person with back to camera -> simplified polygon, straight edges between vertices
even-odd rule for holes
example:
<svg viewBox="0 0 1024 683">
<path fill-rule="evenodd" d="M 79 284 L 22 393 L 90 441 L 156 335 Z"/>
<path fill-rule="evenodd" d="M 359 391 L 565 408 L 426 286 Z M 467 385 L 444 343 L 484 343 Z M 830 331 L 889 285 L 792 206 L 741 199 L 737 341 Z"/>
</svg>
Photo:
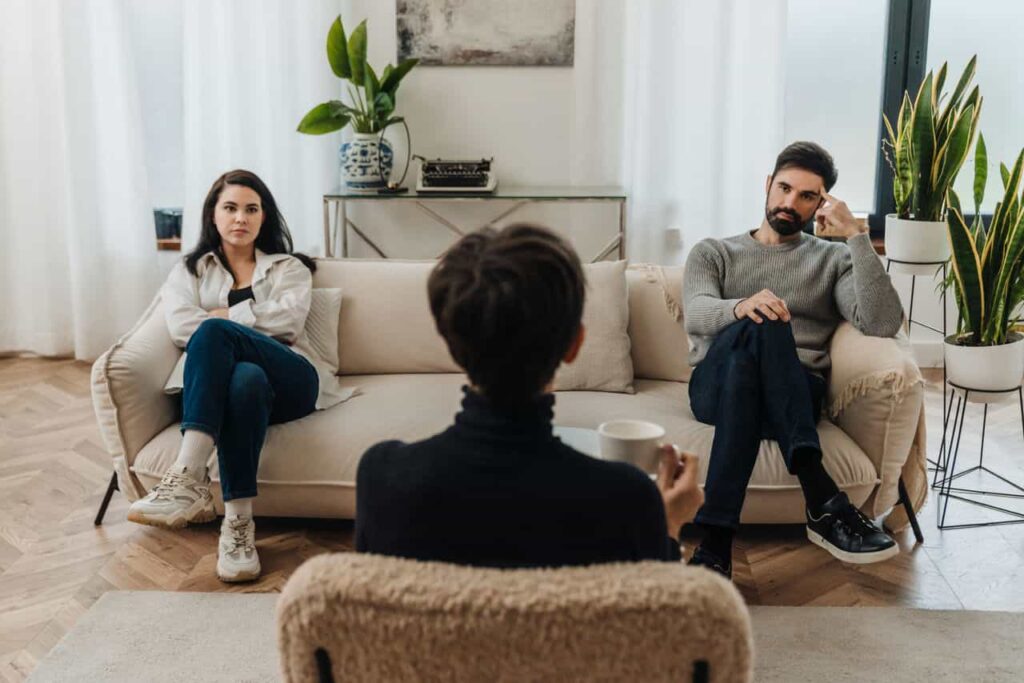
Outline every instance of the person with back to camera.
<svg viewBox="0 0 1024 683">
<path fill-rule="evenodd" d="M 172 529 L 216 519 L 206 462 L 216 443 L 225 512 L 218 548 L 217 574 L 223 581 L 233 582 L 257 579 L 261 570 L 256 546 L 252 504 L 257 495 L 257 468 L 268 425 L 291 421 L 336 404 L 345 397 L 329 369 L 303 349 L 305 321 L 311 305 L 313 260 L 292 251 L 292 239 L 269 188 L 254 174 L 240 169 L 224 174 L 213 183 L 203 204 L 199 243 L 170 273 L 160 292 L 167 325 L 174 343 L 186 349 L 182 387 L 182 443 L 176 460 L 149 494 L 130 505 L 128 520 Z"/>
<path fill-rule="evenodd" d="M 867 229 L 854 218 L 845 203 L 829 194 L 838 177 L 830 154 L 814 142 L 797 142 L 782 150 L 766 183 L 765 214 L 759 229 L 722 240 L 706 239 L 696 244 L 688 258 L 684 275 L 685 323 L 691 342 L 689 362 L 695 366 L 689 386 L 690 407 L 697 420 L 716 426 L 705 485 L 706 501 L 695 518 L 705 537 L 690 561 L 731 577 L 731 545 L 762 438 L 776 439 L 789 472 L 797 476 L 805 498 L 808 538 L 840 560 L 853 563 L 879 562 L 898 554 L 897 543 L 854 506 L 825 470 L 816 426 L 826 394 L 826 374 L 830 367 L 828 342 L 844 318 L 866 335 L 885 337 L 897 335 L 904 317 L 900 300 L 872 246 Z M 814 221 L 824 234 L 848 238 L 845 244 L 825 241 L 803 231 Z"/>
<path fill-rule="evenodd" d="M 456 362 L 466 371 L 470 385 L 463 387 L 462 409 L 447 430 L 417 443 L 387 441 L 371 447 L 361 459 L 357 475 L 356 551 L 489 567 L 540 567 L 651 559 L 671 561 L 681 559 L 676 535 L 700 505 L 702 496 L 696 482 L 697 459 L 670 446 L 663 447 L 656 483 L 634 465 L 599 460 L 575 451 L 553 434 L 553 377 L 561 362 L 573 363 L 583 343 L 584 276 L 578 256 L 562 239 L 546 229 L 520 224 L 498 232 L 489 229 L 467 235 L 446 252 L 429 277 L 428 295 L 436 326 Z"/>
</svg>

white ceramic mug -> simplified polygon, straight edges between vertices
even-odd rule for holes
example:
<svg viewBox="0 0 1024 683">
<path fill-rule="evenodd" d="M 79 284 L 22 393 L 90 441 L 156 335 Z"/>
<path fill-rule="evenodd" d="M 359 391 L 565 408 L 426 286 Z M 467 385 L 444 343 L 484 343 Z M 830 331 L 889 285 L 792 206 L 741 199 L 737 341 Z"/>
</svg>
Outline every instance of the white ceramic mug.
<svg viewBox="0 0 1024 683">
<path fill-rule="evenodd" d="M 657 424 L 641 420 L 621 419 L 604 422 L 598 428 L 600 454 L 602 459 L 627 462 L 636 466 L 648 473 L 656 473 L 660 457 L 659 450 L 665 435 L 665 429 Z"/>
</svg>

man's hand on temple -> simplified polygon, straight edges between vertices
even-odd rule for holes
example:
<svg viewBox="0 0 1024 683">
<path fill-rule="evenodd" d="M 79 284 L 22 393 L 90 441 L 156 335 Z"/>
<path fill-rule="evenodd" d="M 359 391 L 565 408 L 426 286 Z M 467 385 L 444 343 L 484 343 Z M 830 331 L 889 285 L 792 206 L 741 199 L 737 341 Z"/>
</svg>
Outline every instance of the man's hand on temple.
<svg viewBox="0 0 1024 683">
<path fill-rule="evenodd" d="M 682 453 L 673 445 L 661 446 L 661 456 L 657 476 L 657 485 L 664 501 L 667 526 L 670 534 L 676 535 L 684 524 L 691 522 L 704 502 L 704 493 L 697 485 L 698 456 L 688 453 Z"/>
<path fill-rule="evenodd" d="M 817 224 L 817 233 L 826 236 L 849 238 L 864 233 L 868 232 L 868 227 L 853 216 L 845 202 L 836 198 L 823 190 L 821 191 L 826 202 L 815 214 L 815 220 Z"/>
<path fill-rule="evenodd" d="M 767 288 L 756 294 L 741 301 L 734 307 L 734 316 L 738 319 L 749 318 L 760 325 L 763 321 L 763 317 L 774 320 L 790 321 L 791 315 L 785 302 Z"/>
</svg>

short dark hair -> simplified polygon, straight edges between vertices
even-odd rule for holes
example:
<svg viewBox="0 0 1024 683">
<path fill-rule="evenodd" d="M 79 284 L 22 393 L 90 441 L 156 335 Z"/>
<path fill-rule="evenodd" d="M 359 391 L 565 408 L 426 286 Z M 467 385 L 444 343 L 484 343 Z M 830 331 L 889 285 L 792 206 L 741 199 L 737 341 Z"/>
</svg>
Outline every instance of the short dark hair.
<svg viewBox="0 0 1024 683">
<path fill-rule="evenodd" d="M 531 401 L 553 377 L 559 365 L 573 343 L 580 328 L 585 295 L 585 281 L 579 257 L 568 243 L 544 227 L 520 223 L 499 230 L 487 229 L 465 235 L 444 254 L 428 279 L 428 294 L 434 321 L 454 360 L 465 370 L 471 382 L 495 405 L 511 408 Z"/>
<path fill-rule="evenodd" d="M 215 180 L 203 203 L 199 241 L 193 250 L 185 256 L 185 263 L 188 270 L 193 276 L 198 276 L 197 265 L 202 256 L 212 251 L 225 268 L 230 272 L 230 266 L 223 252 L 221 237 L 214 221 L 215 208 L 221 193 L 228 185 L 245 186 L 259 194 L 265 218 L 255 242 L 255 247 L 267 254 L 287 253 L 298 259 L 314 273 L 317 265 L 310 257 L 293 251 L 293 241 L 286 222 L 272 194 L 266 185 L 255 173 L 242 169 L 237 169 L 225 173 Z"/>
<path fill-rule="evenodd" d="M 786 168 L 794 167 L 809 171 L 818 175 L 822 178 L 826 191 L 830 191 L 837 181 L 838 175 L 832 156 L 821 146 L 816 143 L 808 141 L 798 141 L 789 145 L 778 155 L 774 169 L 772 173 L 772 179 L 780 171 Z"/>
</svg>

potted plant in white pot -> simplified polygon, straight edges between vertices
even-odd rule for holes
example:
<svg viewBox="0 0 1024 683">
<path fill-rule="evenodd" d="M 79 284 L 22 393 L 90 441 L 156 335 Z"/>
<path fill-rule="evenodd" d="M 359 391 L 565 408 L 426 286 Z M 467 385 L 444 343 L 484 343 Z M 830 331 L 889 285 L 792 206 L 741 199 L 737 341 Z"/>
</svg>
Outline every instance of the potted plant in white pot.
<svg viewBox="0 0 1024 683">
<path fill-rule="evenodd" d="M 1021 192 L 1024 150 L 1019 155 L 1011 171 L 1001 164 L 1001 174 L 1004 190 L 1003 200 L 996 204 L 991 222 L 986 228 L 979 214 L 987 175 L 987 164 L 983 136 L 978 139 L 974 187 L 975 217 L 970 226 L 966 223 L 956 192 L 949 193 L 948 233 L 952 256 L 953 274 L 947 284 L 953 286 L 960 317 L 956 334 L 947 337 L 944 344 L 947 379 L 957 386 L 989 391 L 1017 390 L 1024 378 L 1024 337 L 1016 329 L 1024 295 L 1024 196 Z M 980 401 L 997 400 L 1005 396 L 972 394 L 972 399 Z"/>
<path fill-rule="evenodd" d="M 403 78 L 418 63 L 417 59 L 402 60 L 397 66 L 386 65 L 379 77 L 367 60 L 367 27 L 364 19 L 347 39 L 340 15 L 329 29 L 326 46 L 328 62 L 334 74 L 347 82 L 348 104 L 339 100 L 331 100 L 317 105 L 304 116 L 296 129 L 301 133 L 319 135 L 334 132 L 351 124 L 354 132 L 353 139 L 344 143 L 339 152 L 343 182 L 351 189 L 373 190 L 385 186 L 393 164 L 393 150 L 380 134 L 388 125 L 403 121 L 402 117 L 392 116 L 397 103 L 397 90 Z"/>
<path fill-rule="evenodd" d="M 949 100 L 942 94 L 947 68 L 945 62 L 936 75 L 929 71 L 920 87 L 914 100 L 905 91 L 895 128 L 883 114 L 887 135 L 882 147 L 894 174 L 893 185 L 896 213 L 886 215 L 885 246 L 887 258 L 904 263 L 942 263 L 950 257 L 946 231 L 947 196 L 973 142 L 982 101 L 977 85 L 964 97 L 976 71 L 976 55 L 967 64 Z"/>
</svg>

